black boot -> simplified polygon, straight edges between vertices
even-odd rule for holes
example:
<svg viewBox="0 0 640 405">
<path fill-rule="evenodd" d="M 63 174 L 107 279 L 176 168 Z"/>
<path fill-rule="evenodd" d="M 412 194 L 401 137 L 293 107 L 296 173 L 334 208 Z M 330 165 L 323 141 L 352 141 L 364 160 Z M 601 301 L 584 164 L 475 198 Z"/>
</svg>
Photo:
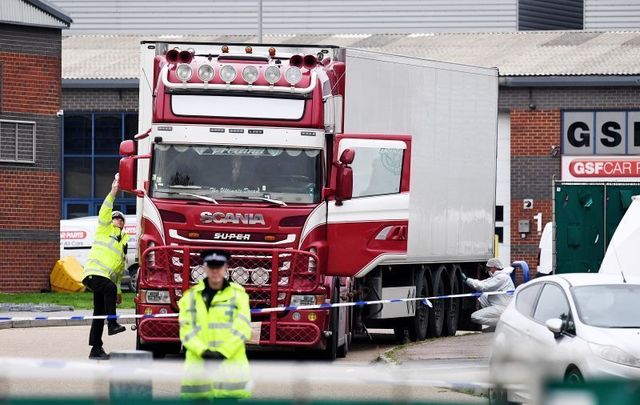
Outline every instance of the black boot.
<svg viewBox="0 0 640 405">
<path fill-rule="evenodd" d="M 102 347 L 92 347 L 92 348 L 90 352 L 89 359 L 94 360 L 109 360 L 110 356 L 104 351 Z"/>
<path fill-rule="evenodd" d="M 117 334 L 125 331 L 126 329 L 125 327 L 115 322 L 108 324 L 108 334 L 109 336 Z"/>
</svg>

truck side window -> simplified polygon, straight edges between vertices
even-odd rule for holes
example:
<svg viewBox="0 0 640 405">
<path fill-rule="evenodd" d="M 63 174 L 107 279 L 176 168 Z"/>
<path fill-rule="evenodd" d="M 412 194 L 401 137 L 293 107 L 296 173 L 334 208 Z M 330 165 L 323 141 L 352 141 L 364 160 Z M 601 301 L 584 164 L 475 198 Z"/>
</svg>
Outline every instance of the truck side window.
<svg viewBox="0 0 640 405">
<path fill-rule="evenodd" d="M 399 193 L 400 189 L 404 151 L 403 149 L 399 149 L 368 147 L 354 147 L 355 153 L 355 158 L 352 164 L 354 178 L 353 194 L 353 198 L 360 197 L 373 196 Z"/>
</svg>

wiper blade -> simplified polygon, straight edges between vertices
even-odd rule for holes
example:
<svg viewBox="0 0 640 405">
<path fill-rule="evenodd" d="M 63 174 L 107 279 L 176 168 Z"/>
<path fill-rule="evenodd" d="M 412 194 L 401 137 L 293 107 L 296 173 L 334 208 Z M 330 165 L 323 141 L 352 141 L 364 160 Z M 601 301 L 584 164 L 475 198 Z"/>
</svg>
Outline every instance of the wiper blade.
<svg viewBox="0 0 640 405">
<path fill-rule="evenodd" d="M 253 196 L 245 196 L 235 195 L 233 196 L 225 196 L 221 199 L 232 199 L 249 200 L 262 201 L 267 202 L 281 206 L 287 206 L 287 204 L 283 201 L 269 198 L 265 197 Z"/>
<path fill-rule="evenodd" d="M 188 196 L 197 198 L 218 205 L 220 204 L 214 199 L 210 197 L 205 196 L 193 193 L 184 192 L 172 191 L 158 191 L 158 192 L 166 194 L 175 195 Z"/>
</svg>

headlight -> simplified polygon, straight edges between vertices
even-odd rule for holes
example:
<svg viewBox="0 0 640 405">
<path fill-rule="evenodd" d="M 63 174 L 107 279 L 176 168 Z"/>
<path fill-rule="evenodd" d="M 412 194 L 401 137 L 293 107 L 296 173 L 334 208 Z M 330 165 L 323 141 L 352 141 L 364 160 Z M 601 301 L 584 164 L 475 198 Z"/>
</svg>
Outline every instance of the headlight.
<svg viewBox="0 0 640 405">
<path fill-rule="evenodd" d="M 293 86 L 297 84 L 302 78 L 302 73 L 300 69 L 298 67 L 292 66 L 287 69 L 285 73 L 285 79 L 289 84 Z"/>
<path fill-rule="evenodd" d="M 270 66 L 265 70 L 264 75 L 265 79 L 268 83 L 272 85 L 276 83 L 280 79 L 281 75 L 280 69 L 276 66 Z"/>
<path fill-rule="evenodd" d="M 255 66 L 249 65 L 244 68 L 242 72 L 242 76 L 245 81 L 249 84 L 253 84 L 257 79 L 259 74 L 258 70 Z"/>
<path fill-rule="evenodd" d="M 206 277 L 206 271 L 203 265 L 196 265 L 198 266 L 194 266 L 191 270 L 191 280 L 195 282 L 198 282 Z"/>
<path fill-rule="evenodd" d="M 233 66 L 229 65 L 224 65 L 220 70 L 220 76 L 222 80 L 226 83 L 230 83 L 235 80 L 237 74 L 236 70 Z"/>
<path fill-rule="evenodd" d="M 244 285 L 249 281 L 250 277 L 249 272 L 243 267 L 237 267 L 231 270 L 231 280 L 241 285 Z"/>
<path fill-rule="evenodd" d="M 191 78 L 193 74 L 193 70 L 190 65 L 184 64 L 180 64 L 176 69 L 176 75 L 181 81 L 185 82 L 191 79 Z"/>
<path fill-rule="evenodd" d="M 317 304 L 316 303 L 316 296 L 314 295 L 292 295 L 291 300 L 291 306 L 313 305 Z"/>
<path fill-rule="evenodd" d="M 640 367 L 640 359 L 634 356 L 627 353 L 621 349 L 615 346 L 607 345 L 601 345 L 593 343 L 589 343 L 589 346 L 593 353 L 605 360 L 633 367 Z"/>
<path fill-rule="evenodd" d="M 141 296 L 143 300 L 143 303 L 150 304 L 169 304 L 170 300 L 169 291 L 163 290 L 141 290 Z"/>
<path fill-rule="evenodd" d="M 206 82 L 207 82 L 211 81 L 214 77 L 215 73 L 214 69 L 211 65 L 205 64 L 201 65 L 198 69 L 198 77 L 201 81 Z"/>
<path fill-rule="evenodd" d="M 267 284 L 269 280 L 269 272 L 264 268 L 260 267 L 252 271 L 251 275 L 251 279 L 254 284 L 260 286 Z"/>
</svg>

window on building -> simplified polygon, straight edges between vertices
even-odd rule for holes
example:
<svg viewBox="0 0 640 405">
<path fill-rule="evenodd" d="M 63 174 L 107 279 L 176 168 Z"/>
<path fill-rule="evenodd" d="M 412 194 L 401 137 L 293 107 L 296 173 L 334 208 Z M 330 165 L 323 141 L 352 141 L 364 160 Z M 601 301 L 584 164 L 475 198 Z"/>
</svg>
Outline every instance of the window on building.
<svg viewBox="0 0 640 405">
<path fill-rule="evenodd" d="M 0 161 L 8 162 L 31 163 L 35 163 L 36 153 L 36 126 L 35 122 L 7 120 L 0 120 Z"/>
<path fill-rule="evenodd" d="M 138 131 L 138 116 L 134 113 L 114 113 L 66 112 L 63 119 L 63 218 L 74 218 L 84 216 L 97 215 L 101 204 L 109 191 L 115 174 L 118 170 L 119 162 L 119 145 L 122 140 L 131 139 Z M 131 214 L 135 214 L 135 198 L 120 192 L 113 208 Z"/>
</svg>

